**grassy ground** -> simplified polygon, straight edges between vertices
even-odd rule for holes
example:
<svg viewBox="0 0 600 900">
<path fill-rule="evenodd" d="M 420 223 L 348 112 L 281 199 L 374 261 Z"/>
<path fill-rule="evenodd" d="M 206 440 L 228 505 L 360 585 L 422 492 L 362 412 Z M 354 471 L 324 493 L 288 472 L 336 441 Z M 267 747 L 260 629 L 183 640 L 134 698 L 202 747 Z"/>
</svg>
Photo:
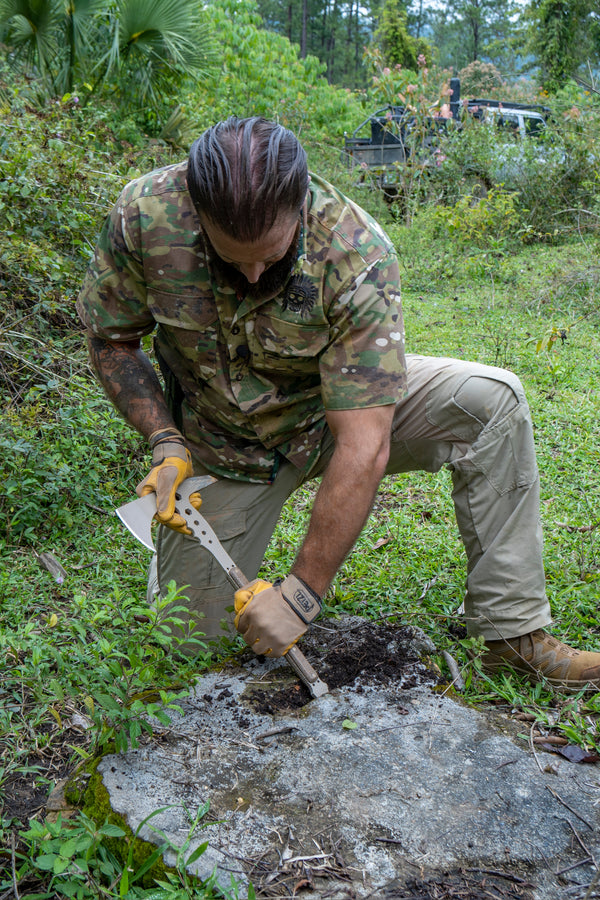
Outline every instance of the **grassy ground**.
<svg viewBox="0 0 600 900">
<path fill-rule="evenodd" d="M 0 800 L 3 804 L 0 848 L 0 896 L 54 896 L 59 887 L 67 896 L 135 896 L 123 880 L 122 865 L 104 848 L 102 832 L 80 820 L 74 836 L 59 823 L 58 838 L 74 837 L 68 852 L 45 853 L 53 838 L 49 831 L 25 831 L 28 819 L 37 817 L 51 789 L 79 763 L 110 746 L 121 747 L 144 736 L 148 714 L 160 714 L 160 705 L 176 704 L 178 696 L 211 659 L 202 643 L 196 664 L 179 654 L 176 623 L 144 605 L 147 553 L 122 527 L 111 511 L 131 496 L 148 463 L 146 449 L 115 416 L 86 369 L 82 350 L 73 350 L 70 378 L 41 383 L 24 404 L 8 403 L 6 418 L 18 415 L 21 443 L 2 448 L 17 458 L 14 490 L 4 485 L 2 516 L 9 525 L 0 544 L 0 647 L 3 675 L 0 687 Z M 344 185 L 383 220 L 400 252 L 408 351 L 458 357 L 511 368 L 522 378 L 532 407 L 542 483 L 542 517 L 546 538 L 546 573 L 557 635 L 579 647 L 600 648 L 597 608 L 600 579 L 599 513 L 600 385 L 597 238 L 573 236 L 559 244 L 523 245 L 508 236 L 500 246 L 484 232 L 471 241 L 450 240 L 439 223 L 426 215 L 408 230 L 388 214 L 381 198 L 349 183 Z M 567 697 L 541 684 L 535 688 L 513 676 L 484 677 L 467 658 L 460 614 L 465 575 L 465 559 L 454 520 L 447 474 L 410 473 L 385 480 L 363 533 L 326 599 L 329 612 L 343 611 L 417 625 L 429 634 L 438 648 L 437 664 L 447 672 L 443 649 L 453 654 L 464 676 L 466 702 L 500 704 L 529 720 L 528 726 L 589 750 L 600 750 L 598 726 L 600 695 Z M 309 514 L 315 486 L 308 485 L 287 504 L 263 564 L 265 575 L 282 574 L 291 564 Z M 162 896 L 216 896 L 212 888 L 193 888 L 181 881 L 164 887 Z M 57 579 L 44 565 L 42 554 L 52 553 L 65 570 Z M 57 492 L 48 515 L 35 499 Z M 330 177 L 346 177 L 333 163 Z"/>
</svg>

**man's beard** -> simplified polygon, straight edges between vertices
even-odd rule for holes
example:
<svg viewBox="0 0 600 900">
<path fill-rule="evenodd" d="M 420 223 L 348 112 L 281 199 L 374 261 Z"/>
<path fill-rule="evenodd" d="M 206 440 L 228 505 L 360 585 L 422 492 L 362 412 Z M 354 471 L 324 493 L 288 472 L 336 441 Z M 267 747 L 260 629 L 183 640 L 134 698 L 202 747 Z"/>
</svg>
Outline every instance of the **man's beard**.
<svg viewBox="0 0 600 900">
<path fill-rule="evenodd" d="M 287 283 L 298 257 L 299 237 L 298 232 L 285 254 L 281 259 L 269 266 L 261 275 L 256 283 L 250 283 L 242 273 L 234 266 L 220 259 L 205 233 L 204 239 L 210 252 L 210 265 L 216 276 L 218 282 L 223 283 L 235 290 L 236 294 L 243 298 L 253 300 L 267 300 L 277 295 Z"/>
</svg>

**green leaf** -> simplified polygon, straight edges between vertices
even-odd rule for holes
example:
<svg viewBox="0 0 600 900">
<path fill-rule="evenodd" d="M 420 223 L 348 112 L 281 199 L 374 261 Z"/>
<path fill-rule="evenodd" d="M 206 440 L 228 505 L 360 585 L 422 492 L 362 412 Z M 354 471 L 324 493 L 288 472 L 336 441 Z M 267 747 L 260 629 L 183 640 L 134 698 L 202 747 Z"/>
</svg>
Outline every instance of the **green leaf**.
<svg viewBox="0 0 600 900">
<path fill-rule="evenodd" d="M 36 867 L 44 871 L 53 871 L 56 860 L 59 858 L 56 854 L 46 854 L 36 858 L 35 863 Z"/>
<path fill-rule="evenodd" d="M 106 823 L 98 829 L 98 834 L 109 837 L 123 837 L 126 832 L 118 826 L 110 823 Z"/>
<path fill-rule="evenodd" d="M 62 874 L 69 866 L 72 860 L 61 858 L 60 856 L 56 856 L 54 862 L 53 868 L 54 874 Z"/>
<path fill-rule="evenodd" d="M 121 877 L 119 884 L 119 896 L 124 897 L 128 893 L 129 887 L 129 877 L 127 868 L 124 868 Z"/>
<path fill-rule="evenodd" d="M 190 855 L 185 862 L 186 867 L 190 865 L 197 860 L 200 856 L 204 854 L 209 845 L 208 840 L 197 847 Z"/>
<path fill-rule="evenodd" d="M 59 855 L 64 859 L 70 859 L 78 851 L 79 847 L 79 837 L 73 837 L 63 842 L 60 846 L 59 851 Z"/>
<path fill-rule="evenodd" d="M 154 864 L 169 847 L 169 843 L 163 843 L 149 856 L 135 873 L 131 879 L 131 883 L 141 878 Z"/>
<path fill-rule="evenodd" d="M 351 730 L 358 728 L 358 724 L 350 719 L 346 719 L 342 722 L 342 726 L 344 729 Z"/>
</svg>

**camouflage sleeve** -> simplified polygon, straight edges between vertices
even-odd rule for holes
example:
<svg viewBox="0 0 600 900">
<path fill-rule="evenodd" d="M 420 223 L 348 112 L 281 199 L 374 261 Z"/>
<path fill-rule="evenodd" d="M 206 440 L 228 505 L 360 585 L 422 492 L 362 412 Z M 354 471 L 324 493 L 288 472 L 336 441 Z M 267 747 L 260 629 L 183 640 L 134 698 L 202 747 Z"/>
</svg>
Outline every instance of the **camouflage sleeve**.
<svg viewBox="0 0 600 900">
<path fill-rule="evenodd" d="M 400 278 L 396 253 L 390 252 L 354 277 L 332 304 L 329 315 L 334 337 L 320 359 L 323 404 L 326 409 L 339 410 L 393 404 L 406 393 L 405 339 L 400 292 Z"/>
<path fill-rule="evenodd" d="M 121 198 L 107 218 L 102 229 L 94 255 L 85 277 L 77 302 L 77 311 L 86 328 L 101 339 L 115 341 L 127 341 L 139 338 L 151 332 L 156 324 L 146 304 L 146 288 L 140 249 L 141 244 L 139 212 L 135 204 L 125 205 Z"/>
</svg>

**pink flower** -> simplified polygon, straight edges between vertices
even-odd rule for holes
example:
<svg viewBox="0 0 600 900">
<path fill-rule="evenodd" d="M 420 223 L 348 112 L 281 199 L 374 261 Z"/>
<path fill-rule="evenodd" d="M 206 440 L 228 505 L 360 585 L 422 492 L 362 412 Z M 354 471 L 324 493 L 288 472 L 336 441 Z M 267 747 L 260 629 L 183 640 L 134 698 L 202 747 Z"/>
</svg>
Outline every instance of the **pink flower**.
<svg viewBox="0 0 600 900">
<path fill-rule="evenodd" d="M 384 76 L 389 76 L 391 73 L 391 71 L 389 67 L 384 67 L 382 71 Z"/>
</svg>

